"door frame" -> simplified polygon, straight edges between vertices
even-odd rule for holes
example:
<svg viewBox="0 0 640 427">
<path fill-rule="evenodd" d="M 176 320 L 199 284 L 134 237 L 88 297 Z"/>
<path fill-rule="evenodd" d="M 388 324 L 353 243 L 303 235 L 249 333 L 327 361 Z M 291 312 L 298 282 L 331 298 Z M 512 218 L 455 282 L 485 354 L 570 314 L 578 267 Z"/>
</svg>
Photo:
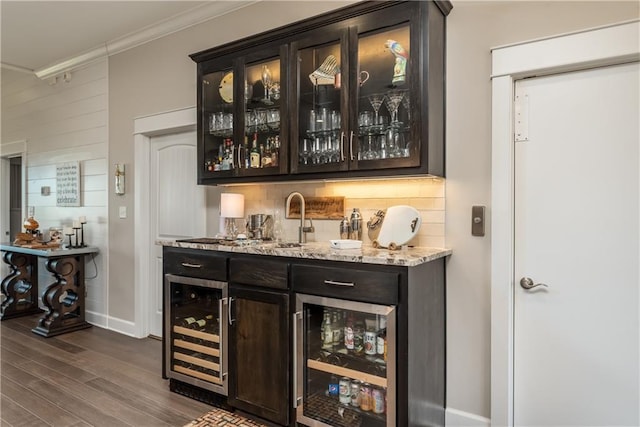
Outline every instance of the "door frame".
<svg viewBox="0 0 640 427">
<path fill-rule="evenodd" d="M 149 254 L 148 244 L 150 237 L 150 231 L 148 221 L 150 209 L 149 194 L 150 183 L 149 178 L 150 164 L 149 159 L 151 148 L 151 138 L 160 135 L 192 131 L 196 131 L 197 115 L 195 106 L 174 110 L 134 119 L 134 160 L 135 164 L 134 173 L 134 211 L 135 215 L 134 224 L 134 242 L 135 294 L 134 335 L 141 339 L 149 334 L 149 311 L 146 297 L 149 295 L 151 285 L 149 276 L 151 260 Z"/>
<path fill-rule="evenodd" d="M 512 426 L 514 421 L 514 374 L 514 236 L 514 110 L 513 106 L 515 81 L 524 78 L 640 61 L 640 20 L 635 20 L 496 48 L 492 48 L 492 139 L 491 280 L 491 424 L 496 425 Z"/>
</svg>

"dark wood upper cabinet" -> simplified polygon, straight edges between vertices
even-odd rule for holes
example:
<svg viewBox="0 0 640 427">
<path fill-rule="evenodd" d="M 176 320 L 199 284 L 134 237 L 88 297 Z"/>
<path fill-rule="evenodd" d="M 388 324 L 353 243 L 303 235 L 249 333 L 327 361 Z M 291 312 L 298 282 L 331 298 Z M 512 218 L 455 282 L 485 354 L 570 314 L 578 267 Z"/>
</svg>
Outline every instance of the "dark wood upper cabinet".
<svg viewBox="0 0 640 427">
<path fill-rule="evenodd" d="M 206 184 L 335 178 L 431 174 L 444 177 L 445 74 L 445 18 L 451 9 L 449 1 L 373 1 L 363 2 L 271 31 L 191 55 L 198 66 L 198 183 Z"/>
</svg>

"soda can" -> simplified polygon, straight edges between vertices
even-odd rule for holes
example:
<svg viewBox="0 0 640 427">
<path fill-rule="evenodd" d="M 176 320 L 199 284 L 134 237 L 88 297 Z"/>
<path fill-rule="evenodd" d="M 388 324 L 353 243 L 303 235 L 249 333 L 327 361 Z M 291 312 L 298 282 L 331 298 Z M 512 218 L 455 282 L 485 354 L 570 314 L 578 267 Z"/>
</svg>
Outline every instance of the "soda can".
<svg viewBox="0 0 640 427">
<path fill-rule="evenodd" d="M 372 408 L 373 412 L 377 414 L 381 414 L 385 412 L 385 394 L 383 390 L 379 388 L 372 388 Z"/>
<path fill-rule="evenodd" d="M 376 333 L 372 331 L 367 331 L 364 335 L 364 350 L 365 354 L 370 355 L 375 355 L 376 353 Z"/>
<path fill-rule="evenodd" d="M 354 381 L 351 381 L 351 402 L 350 400 L 351 406 L 358 407 L 360 406 L 360 389 L 361 385 L 360 381 L 356 380 L 352 380 Z"/>
<path fill-rule="evenodd" d="M 339 382 L 339 399 L 340 403 L 349 405 L 351 402 L 351 383 L 350 379 L 346 377 L 342 377 Z"/>
<path fill-rule="evenodd" d="M 360 388 L 360 409 L 363 411 L 372 411 L 372 391 L 371 386 L 367 383 L 363 383 Z"/>
</svg>

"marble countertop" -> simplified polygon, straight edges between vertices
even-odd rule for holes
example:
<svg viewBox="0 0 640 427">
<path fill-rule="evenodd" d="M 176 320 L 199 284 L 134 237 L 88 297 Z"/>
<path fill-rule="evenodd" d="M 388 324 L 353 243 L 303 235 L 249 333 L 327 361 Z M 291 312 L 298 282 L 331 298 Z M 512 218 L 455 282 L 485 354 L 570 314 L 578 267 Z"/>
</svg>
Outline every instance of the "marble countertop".
<svg viewBox="0 0 640 427">
<path fill-rule="evenodd" d="M 237 253 L 309 259 L 338 261 L 358 263 L 406 266 L 415 266 L 451 255 L 452 250 L 448 249 L 427 247 L 411 247 L 394 251 L 373 248 L 372 246 L 364 246 L 360 249 L 336 249 L 330 248 L 329 242 L 312 242 L 292 247 L 282 247 L 275 243 L 256 243 L 250 242 L 239 245 L 210 244 L 206 243 L 179 242 L 167 240 L 157 240 L 156 244 L 165 246 Z"/>
<path fill-rule="evenodd" d="M 48 258 L 56 257 L 78 255 L 82 254 L 95 253 L 99 252 L 99 248 L 88 246 L 82 248 L 70 249 L 63 248 L 39 249 L 27 248 L 15 245 L 11 243 L 0 243 L 0 251 L 8 251 L 34 255 L 41 257 L 50 257 Z"/>
</svg>

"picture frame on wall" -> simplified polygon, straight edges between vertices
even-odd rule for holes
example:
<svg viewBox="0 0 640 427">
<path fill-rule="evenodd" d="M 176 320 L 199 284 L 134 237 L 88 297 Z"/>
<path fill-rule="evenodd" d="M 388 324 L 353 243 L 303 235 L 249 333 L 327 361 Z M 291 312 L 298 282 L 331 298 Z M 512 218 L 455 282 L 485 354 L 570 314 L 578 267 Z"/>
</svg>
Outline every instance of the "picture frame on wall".
<svg viewBox="0 0 640 427">
<path fill-rule="evenodd" d="M 74 161 L 56 165 L 56 206 L 61 207 L 76 207 L 81 206 L 80 181 L 80 166 L 78 161 Z"/>
</svg>

